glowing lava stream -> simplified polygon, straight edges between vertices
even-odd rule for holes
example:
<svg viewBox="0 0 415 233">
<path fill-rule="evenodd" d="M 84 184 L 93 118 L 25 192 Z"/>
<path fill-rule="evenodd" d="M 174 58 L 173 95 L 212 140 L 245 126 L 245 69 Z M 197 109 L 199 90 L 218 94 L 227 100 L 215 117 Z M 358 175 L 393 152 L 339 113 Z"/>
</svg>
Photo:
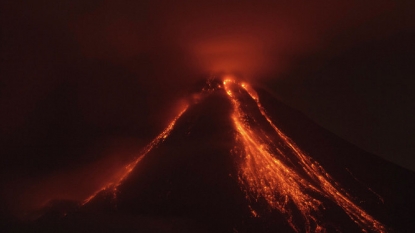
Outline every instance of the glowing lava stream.
<svg viewBox="0 0 415 233">
<path fill-rule="evenodd" d="M 292 209 L 293 204 L 297 207 L 303 219 L 306 232 L 326 232 L 319 219 L 320 211 L 324 209 L 323 202 L 317 198 L 322 197 L 329 199 L 335 203 L 365 232 L 386 232 L 387 228 L 354 203 L 349 194 L 338 185 L 322 167 L 308 156 L 288 137 L 273 123 L 260 103 L 257 93 L 245 83 L 241 84 L 232 79 L 226 79 L 223 83 L 226 92 L 233 103 L 234 109 L 232 116 L 237 132 L 236 141 L 241 144 L 241 148 L 236 147 L 233 151 L 237 151 L 241 157 L 239 182 L 247 187 L 247 198 L 252 194 L 256 200 L 264 199 L 272 209 L 276 209 L 285 215 L 291 227 L 298 232 L 303 230 L 298 228 L 294 218 L 294 213 Z M 238 97 L 243 92 L 254 100 L 259 111 L 275 132 L 278 139 L 278 143 L 271 139 L 271 135 L 263 130 L 255 130 L 248 122 L 258 123 L 252 112 L 246 111 Z M 293 164 L 300 164 L 301 174 L 295 170 Z M 257 215 L 256 211 L 252 210 L 253 214 Z"/>
<path fill-rule="evenodd" d="M 110 181 L 103 187 L 87 198 L 81 203 L 84 205 L 92 199 L 99 193 L 103 191 L 108 190 L 112 191 L 115 196 L 116 194 L 117 188 L 122 182 L 132 171 L 141 160 L 155 147 L 164 141 L 169 135 L 173 129 L 177 121 L 186 110 L 187 110 L 188 106 L 185 107 L 170 123 L 159 135 L 148 144 L 144 148 L 135 160 L 134 160 L 126 166 Z"/>
</svg>

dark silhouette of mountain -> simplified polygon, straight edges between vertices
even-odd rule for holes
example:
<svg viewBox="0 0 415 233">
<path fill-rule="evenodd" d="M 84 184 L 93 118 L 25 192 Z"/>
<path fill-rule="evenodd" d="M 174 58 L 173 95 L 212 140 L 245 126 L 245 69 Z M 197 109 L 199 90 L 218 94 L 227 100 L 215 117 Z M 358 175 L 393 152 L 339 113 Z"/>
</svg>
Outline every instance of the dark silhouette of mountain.
<svg viewBox="0 0 415 233">
<path fill-rule="evenodd" d="M 46 208 L 43 216 L 33 223 L 12 227 L 21 231 L 82 232 L 295 232 L 359 232 L 363 230 L 370 232 L 415 232 L 415 200 L 415 173 L 400 167 L 362 150 L 327 131 L 310 120 L 301 113 L 283 104 L 265 90 L 257 87 L 248 89 L 233 79 L 230 84 L 223 84 L 221 80 L 209 80 L 201 89 L 198 97 L 177 120 L 172 130 L 162 136 L 133 167 L 132 171 L 118 183 L 104 189 L 82 204 L 59 200 Z M 249 91 L 255 91 L 256 96 Z"/>
</svg>

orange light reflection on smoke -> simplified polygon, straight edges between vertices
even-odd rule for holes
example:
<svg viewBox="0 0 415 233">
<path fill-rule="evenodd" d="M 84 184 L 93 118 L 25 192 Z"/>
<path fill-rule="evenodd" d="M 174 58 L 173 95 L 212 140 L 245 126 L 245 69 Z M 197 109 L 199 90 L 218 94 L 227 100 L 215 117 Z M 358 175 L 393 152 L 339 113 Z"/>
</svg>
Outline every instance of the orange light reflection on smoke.
<svg viewBox="0 0 415 233">
<path fill-rule="evenodd" d="M 225 90 L 233 103 L 234 111 L 232 118 L 238 133 L 235 139 L 243 145 L 240 151 L 243 160 L 240 165 L 240 182 L 247 187 L 248 194 L 253 194 L 256 199 L 264 198 L 270 207 L 278 210 L 287 217 L 288 222 L 295 231 L 300 231 L 293 220 L 293 211 L 288 204 L 293 203 L 301 213 L 304 220 L 306 232 L 325 232 L 318 219 L 319 211 L 324 208 L 321 201 L 313 196 L 322 196 L 328 198 L 342 208 L 349 217 L 365 231 L 386 232 L 386 227 L 354 203 L 348 193 L 337 185 L 337 184 L 323 168 L 323 167 L 309 157 L 288 137 L 273 123 L 260 102 L 257 94 L 247 83 L 239 83 L 227 76 L 223 82 Z M 265 131 L 257 132 L 246 122 L 248 118 L 254 118 L 253 114 L 242 109 L 240 101 L 231 90 L 246 91 L 255 102 L 260 112 L 281 140 L 282 144 L 273 142 L 270 136 Z M 307 177 L 298 172 L 283 162 L 289 156 L 300 164 Z M 306 180 L 311 179 L 313 184 Z M 289 148 L 288 152 L 283 148 Z"/>
</svg>

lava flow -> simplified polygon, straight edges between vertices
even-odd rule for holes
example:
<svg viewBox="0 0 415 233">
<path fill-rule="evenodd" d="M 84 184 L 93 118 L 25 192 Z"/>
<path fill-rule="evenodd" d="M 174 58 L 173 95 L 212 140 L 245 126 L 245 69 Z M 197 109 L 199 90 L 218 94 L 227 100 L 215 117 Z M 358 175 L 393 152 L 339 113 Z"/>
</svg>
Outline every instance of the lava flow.
<svg viewBox="0 0 415 233">
<path fill-rule="evenodd" d="M 265 203 L 267 209 L 275 210 L 281 213 L 295 232 L 328 232 L 327 224 L 323 218 L 328 203 L 333 204 L 356 224 L 364 232 L 387 232 L 386 226 L 381 223 L 352 201 L 352 198 L 325 170 L 320 164 L 307 155 L 287 136 L 275 125 L 260 102 L 259 97 L 255 90 L 245 83 L 240 83 L 232 78 L 223 80 L 223 84 L 209 79 L 206 86 L 201 92 L 208 95 L 214 91 L 223 88 L 233 105 L 233 112 L 231 116 L 235 129 L 235 144 L 231 152 L 238 161 L 238 180 L 248 199 L 251 203 L 250 210 L 255 217 L 261 216 L 263 208 L 256 208 L 258 203 Z M 83 204 L 87 203 L 102 191 L 108 191 L 116 195 L 117 189 L 122 182 L 148 153 L 167 138 L 173 129 L 176 122 L 186 110 L 187 105 L 174 119 L 163 132 L 147 145 L 136 159 L 126 166 L 106 185 L 86 199 Z"/>
<path fill-rule="evenodd" d="M 375 219 L 352 201 L 350 195 L 335 182 L 322 166 L 308 156 L 288 137 L 273 123 L 260 102 L 257 93 L 247 83 L 239 83 L 233 79 L 224 79 L 223 86 L 233 104 L 234 110 L 232 117 L 237 132 L 236 137 L 237 143 L 232 152 L 240 157 L 239 182 L 246 188 L 247 198 L 255 201 L 264 200 L 271 209 L 276 209 L 284 215 L 292 228 L 297 232 L 301 231 L 312 232 L 326 232 L 324 224 L 319 217 L 324 209 L 323 200 L 329 199 L 342 209 L 364 232 L 386 232 L 387 228 L 381 223 Z M 296 217 L 299 211 L 303 222 L 298 222 Z M 253 215 L 258 216 L 257 212 L 252 208 Z M 263 122 L 267 125 L 268 129 L 264 126 Z M 302 224 L 304 229 L 299 228 Z"/>
<path fill-rule="evenodd" d="M 184 108 L 161 133 L 148 144 L 144 148 L 138 156 L 130 163 L 123 168 L 119 173 L 115 175 L 113 179 L 108 182 L 105 186 L 98 190 L 83 201 L 82 206 L 89 202 L 99 193 L 103 191 L 111 191 L 116 196 L 117 188 L 122 182 L 133 170 L 140 161 L 155 147 L 161 143 L 166 139 L 173 129 L 176 122 L 185 111 L 187 110 L 188 106 L 185 106 Z"/>
</svg>

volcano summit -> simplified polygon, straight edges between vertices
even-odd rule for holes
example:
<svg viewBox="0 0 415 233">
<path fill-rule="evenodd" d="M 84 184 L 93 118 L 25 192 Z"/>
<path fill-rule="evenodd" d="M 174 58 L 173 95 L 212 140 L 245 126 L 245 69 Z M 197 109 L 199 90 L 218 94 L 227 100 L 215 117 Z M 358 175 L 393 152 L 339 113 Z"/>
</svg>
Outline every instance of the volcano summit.
<svg viewBox="0 0 415 233">
<path fill-rule="evenodd" d="M 239 81 L 230 75 L 219 79 L 209 79 L 163 132 L 147 145 L 137 157 L 117 174 L 103 187 L 70 211 L 52 205 L 44 215 L 32 225 L 39 230 L 81 231 L 196 232 L 377 232 L 414 231 L 415 227 L 412 221 L 414 216 L 415 174 L 361 150 L 321 128 L 298 112 L 284 105 L 264 90 Z"/>
</svg>

